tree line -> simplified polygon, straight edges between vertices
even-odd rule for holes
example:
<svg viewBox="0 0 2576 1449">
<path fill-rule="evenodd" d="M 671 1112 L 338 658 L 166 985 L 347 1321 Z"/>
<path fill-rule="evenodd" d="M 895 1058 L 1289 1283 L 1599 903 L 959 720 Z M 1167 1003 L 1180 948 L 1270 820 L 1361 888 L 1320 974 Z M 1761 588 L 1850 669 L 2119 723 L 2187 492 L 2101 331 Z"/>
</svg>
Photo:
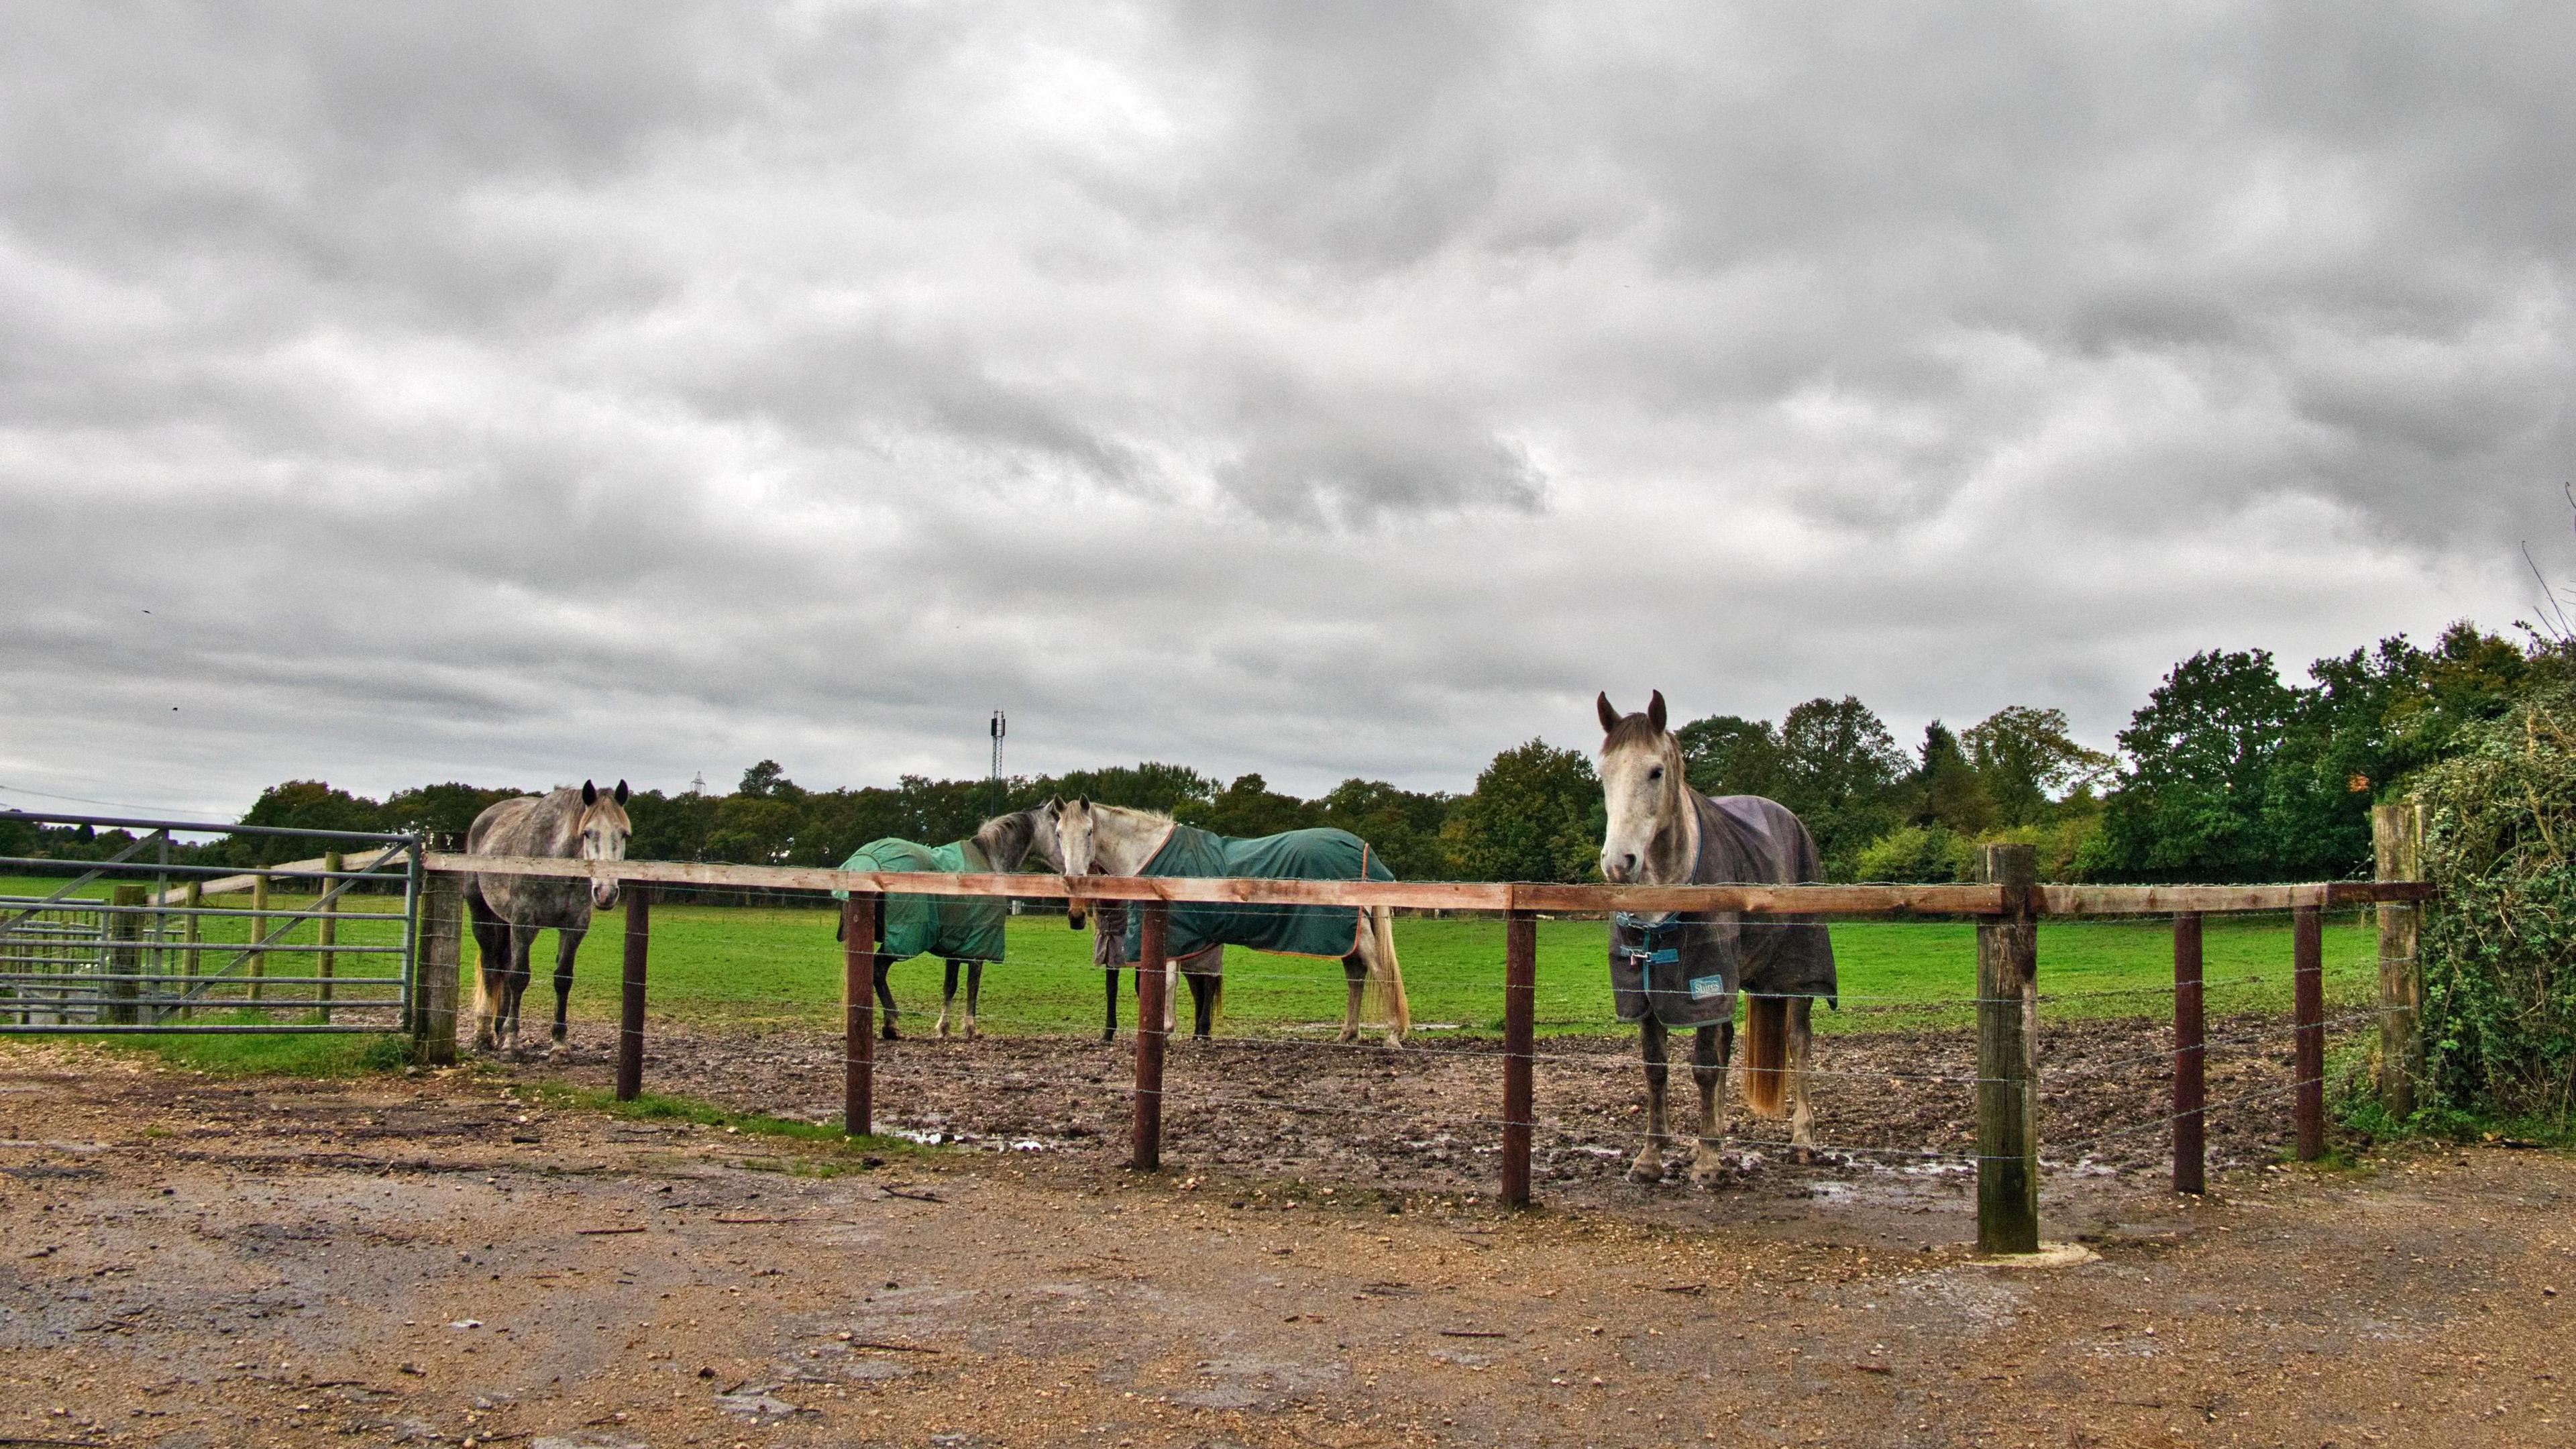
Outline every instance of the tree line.
<svg viewBox="0 0 2576 1449">
<path fill-rule="evenodd" d="M 1857 697 L 1810 699 L 1773 721 L 1718 714 L 1677 728 L 1690 783 L 1712 794 L 1764 794 L 1796 810 L 1816 837 L 1831 879 L 1935 882 L 1969 878 L 1980 843 L 2005 840 L 2035 845 L 2049 880 L 2217 882 L 2335 878 L 2369 873 L 2369 805 L 2405 792 L 2414 774 L 2445 757 L 2465 730 L 2576 674 L 2566 642 L 2529 631 L 2521 644 L 2462 622 L 2425 648 L 2399 636 L 2309 665 L 2307 684 L 2287 684 L 2267 651 L 2207 651 L 2176 664 L 2118 734 L 2116 755 L 2076 742 L 2062 709 L 2012 705 L 1960 730 L 1935 720 L 1909 748 Z M 895 786 L 809 790 L 763 759 L 729 793 L 641 791 L 630 799 L 630 858 L 831 866 L 871 839 L 893 836 L 933 843 L 965 837 L 988 815 L 1066 796 L 1152 809 L 1224 835 L 1254 836 L 1307 826 L 1338 826 L 1366 838 L 1401 878 L 1575 881 L 1595 878 L 1603 808 L 1589 753 L 1540 740 L 1499 751 L 1464 793 L 1414 791 L 1355 777 L 1312 799 L 1278 791 L 1256 772 L 1223 781 L 1186 766 L 1154 762 L 1000 781 L 904 776 Z M 521 791 L 453 782 L 407 789 L 378 802 L 313 781 L 288 781 L 264 791 L 241 824 L 418 832 L 459 839 L 483 807 Z M 0 814 L 0 853 L 96 859 L 116 847 L 119 832 L 41 831 Z M 224 863 L 271 863 L 311 850 L 293 840 L 237 835 L 190 855 Z"/>
</svg>

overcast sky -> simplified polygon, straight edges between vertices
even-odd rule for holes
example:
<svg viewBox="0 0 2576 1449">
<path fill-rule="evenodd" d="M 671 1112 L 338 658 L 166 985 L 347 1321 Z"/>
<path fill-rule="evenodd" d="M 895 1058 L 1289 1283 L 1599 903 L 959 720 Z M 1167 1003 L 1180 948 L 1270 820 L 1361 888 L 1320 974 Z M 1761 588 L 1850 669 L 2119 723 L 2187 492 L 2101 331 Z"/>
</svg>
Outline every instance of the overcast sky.
<svg viewBox="0 0 2576 1449">
<path fill-rule="evenodd" d="M 2287 664 L 2467 616 L 2498 629 L 2534 608 L 2521 546 L 2576 581 L 2570 531 L 2576 9 L 2558 5 L 1516 6 L 613 4 L 6 6 L 0 35 L 0 802 L 66 809 L 62 797 L 231 815 L 271 781 L 311 776 L 369 794 L 436 780 L 725 787 L 762 756 L 812 788 L 983 773 L 988 710 L 1007 706 L 1017 772 L 1159 758 L 1311 793 L 1352 774 L 1458 790 L 1494 751 L 1536 735 L 1590 749 L 1593 694 L 1773 718 L 1804 697 L 1857 693 L 1910 742 L 1925 720 L 2057 704 L 2102 745 L 2176 659 L 2203 647 L 2270 647 Z"/>
</svg>

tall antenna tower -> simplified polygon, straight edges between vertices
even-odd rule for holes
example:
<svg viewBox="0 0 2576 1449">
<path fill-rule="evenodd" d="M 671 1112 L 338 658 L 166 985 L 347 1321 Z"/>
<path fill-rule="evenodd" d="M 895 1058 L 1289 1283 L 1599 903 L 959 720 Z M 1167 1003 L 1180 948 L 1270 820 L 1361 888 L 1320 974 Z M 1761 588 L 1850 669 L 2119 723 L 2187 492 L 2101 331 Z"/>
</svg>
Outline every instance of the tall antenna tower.
<svg viewBox="0 0 2576 1449">
<path fill-rule="evenodd" d="M 992 712 L 990 724 L 991 748 L 991 762 L 989 780 L 990 806 L 987 814 L 998 815 L 1004 810 L 1005 800 L 1002 771 L 1004 744 L 1006 733 L 1006 712 L 998 708 Z"/>
</svg>

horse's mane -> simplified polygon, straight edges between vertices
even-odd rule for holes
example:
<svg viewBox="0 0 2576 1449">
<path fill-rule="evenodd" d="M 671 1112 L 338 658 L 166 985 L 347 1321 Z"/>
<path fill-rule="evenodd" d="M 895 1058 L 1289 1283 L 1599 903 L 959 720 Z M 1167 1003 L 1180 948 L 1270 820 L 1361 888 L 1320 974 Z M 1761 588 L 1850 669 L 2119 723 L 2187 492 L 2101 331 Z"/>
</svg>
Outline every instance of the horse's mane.
<svg viewBox="0 0 2576 1449">
<path fill-rule="evenodd" d="M 1176 818 L 1168 813 L 1143 807 L 1125 806 L 1096 801 L 1091 804 L 1093 811 L 1112 810 L 1158 822 L 1175 823 Z"/>
</svg>

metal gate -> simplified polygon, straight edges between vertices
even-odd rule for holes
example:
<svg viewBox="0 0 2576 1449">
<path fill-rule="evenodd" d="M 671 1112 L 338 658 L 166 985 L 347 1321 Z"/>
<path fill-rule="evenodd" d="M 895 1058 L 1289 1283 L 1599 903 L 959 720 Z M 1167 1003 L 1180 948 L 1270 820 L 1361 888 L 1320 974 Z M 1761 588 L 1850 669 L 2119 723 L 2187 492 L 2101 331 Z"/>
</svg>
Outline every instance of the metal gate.
<svg viewBox="0 0 2576 1449">
<path fill-rule="evenodd" d="M 421 889 L 421 841 L 415 836 L 9 812 L 0 821 L 34 842 L 31 854 L 0 855 L 0 1033 L 107 1032 L 385 1032 L 410 1030 L 417 996 L 417 918 Z M 308 851 L 312 858 L 272 861 L 271 856 Z M 173 837 L 223 837 L 193 845 Z M 233 864 L 244 855 L 267 863 Z"/>
</svg>

